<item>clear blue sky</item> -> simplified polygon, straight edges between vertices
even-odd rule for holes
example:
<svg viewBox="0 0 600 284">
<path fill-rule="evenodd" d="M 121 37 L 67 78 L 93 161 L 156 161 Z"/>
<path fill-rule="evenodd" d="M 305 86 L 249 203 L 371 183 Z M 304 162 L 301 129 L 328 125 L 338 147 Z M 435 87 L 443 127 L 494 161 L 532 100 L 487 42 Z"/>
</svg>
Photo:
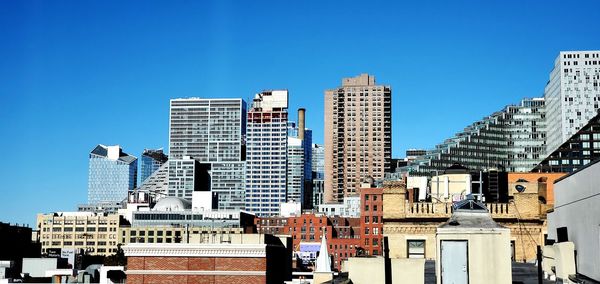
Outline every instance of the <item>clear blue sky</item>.
<svg viewBox="0 0 600 284">
<path fill-rule="evenodd" d="M 476 120 L 524 97 L 541 96 L 554 60 L 560 50 L 581 50 L 600 49 L 600 1 L 450 1 L 406 3 L 371 1 L 82 1 L 0 1 L 0 148 L 4 152 L 0 170 L 0 221 L 34 224 L 35 213 L 73 210 L 87 199 L 88 153 L 98 144 L 120 144 L 126 152 L 139 156 L 144 148 L 168 146 L 168 105 L 170 97 L 250 97 L 263 89 L 286 88 L 290 90 L 290 109 L 307 108 L 307 126 L 313 128 L 316 142 L 323 142 L 323 90 L 339 86 L 341 78 L 366 73 L 375 74 L 377 81 L 393 87 L 393 155 L 400 158 L 407 148 L 429 148 Z"/>
</svg>

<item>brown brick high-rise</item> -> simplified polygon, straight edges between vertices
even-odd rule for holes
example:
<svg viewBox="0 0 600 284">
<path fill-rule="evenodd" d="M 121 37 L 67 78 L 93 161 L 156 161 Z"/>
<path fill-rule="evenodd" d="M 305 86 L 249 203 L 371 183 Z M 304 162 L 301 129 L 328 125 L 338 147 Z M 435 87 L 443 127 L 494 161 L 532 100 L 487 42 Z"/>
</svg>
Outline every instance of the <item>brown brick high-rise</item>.
<svg viewBox="0 0 600 284">
<path fill-rule="evenodd" d="M 342 79 L 342 86 L 335 89 L 325 91 L 325 169 L 324 202 L 342 202 L 345 195 L 358 193 L 361 183 L 367 177 L 371 177 L 377 180 L 384 178 L 384 173 L 390 169 L 391 157 L 391 87 L 375 84 L 375 77 L 367 74 L 362 74 L 358 77 Z"/>
</svg>

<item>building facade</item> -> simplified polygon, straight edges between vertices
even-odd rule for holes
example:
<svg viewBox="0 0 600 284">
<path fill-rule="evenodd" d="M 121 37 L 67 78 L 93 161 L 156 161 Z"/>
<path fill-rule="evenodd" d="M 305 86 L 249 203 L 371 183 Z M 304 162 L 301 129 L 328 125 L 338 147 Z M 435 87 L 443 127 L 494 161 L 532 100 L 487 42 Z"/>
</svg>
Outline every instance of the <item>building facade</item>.
<svg viewBox="0 0 600 284">
<path fill-rule="evenodd" d="M 404 182 L 400 181 L 384 182 L 383 195 L 383 228 L 384 236 L 388 238 L 391 258 L 417 258 L 436 259 L 436 229 L 450 218 L 454 210 L 454 202 L 431 202 L 423 201 L 415 202 L 407 199 L 408 193 Z M 544 243 L 544 236 L 547 232 L 546 227 L 546 211 L 550 208 L 549 204 L 540 201 L 546 200 L 546 181 L 534 180 L 519 180 L 508 183 L 506 190 L 511 200 L 507 202 L 489 202 L 485 204 L 487 210 L 495 221 L 501 225 L 510 229 L 510 236 L 513 261 L 532 261 L 536 259 L 536 245 Z"/>
<path fill-rule="evenodd" d="M 562 51 L 554 61 L 554 66 L 550 74 L 549 81 L 545 88 L 544 96 L 547 104 L 548 138 L 546 148 L 548 153 L 555 151 L 559 146 L 578 131 L 593 117 L 598 113 L 600 101 L 600 51 Z"/>
<path fill-rule="evenodd" d="M 551 153 L 532 170 L 534 172 L 543 172 L 568 173 L 573 172 L 600 158 L 600 113 L 591 119 L 574 134 Z"/>
<path fill-rule="evenodd" d="M 168 160 L 168 156 L 163 153 L 163 149 L 161 148 L 159 149 L 145 149 L 141 156 L 141 161 L 140 180 L 142 184 L 157 170 Z"/>
<path fill-rule="evenodd" d="M 517 172 L 526 172 L 534 168 L 545 156 L 546 127 L 544 98 L 525 98 L 517 105 L 509 105 L 502 110 L 494 113 L 472 124 L 426 153 L 425 155 L 415 157 L 413 161 L 409 161 L 408 165 L 399 169 L 403 172 L 408 172 L 414 175 L 431 175 L 438 171 L 443 171 L 457 162 L 471 170 L 489 170 L 493 169 Z"/>
<path fill-rule="evenodd" d="M 97 145 L 91 152 L 89 156 L 88 196 L 88 205 L 95 205 L 105 203 L 119 203 L 127 198 L 128 191 L 133 190 L 137 184 L 137 158 L 123 152 L 119 145 L 113 146 Z"/>
<path fill-rule="evenodd" d="M 115 214 L 98 214 L 87 212 L 58 212 L 60 213 L 42 214 L 37 214 L 37 227 L 39 231 L 42 253 L 48 252 L 48 249 L 75 249 L 76 252 L 82 249 L 87 253 L 93 255 L 101 255 L 108 256 L 116 253 L 119 240 L 120 230 L 119 215 Z"/>
<path fill-rule="evenodd" d="M 357 194 L 361 183 L 366 178 L 383 179 L 385 172 L 389 172 L 391 160 L 391 87 L 382 85 L 376 85 L 374 76 L 362 74 L 358 77 L 342 79 L 342 86 L 335 89 L 325 91 L 325 187 L 324 202 L 341 202 L 344 196 L 348 194 Z"/>
<path fill-rule="evenodd" d="M 247 117 L 247 153 L 245 210 L 255 213 L 260 216 L 270 216 L 279 214 L 279 204 L 286 202 L 287 176 L 287 133 L 288 111 L 288 90 L 274 90 L 260 93 L 255 96 Z"/>
<path fill-rule="evenodd" d="M 246 103 L 241 99 L 215 99 L 188 98 L 184 99 L 171 99 L 170 104 L 170 125 L 169 148 L 170 160 L 180 160 L 190 157 L 202 164 L 207 164 L 211 176 L 209 190 L 218 196 L 217 209 L 228 210 L 239 210 L 244 208 L 245 194 L 245 146 L 244 137 L 246 133 Z M 169 169 L 169 177 L 174 176 L 177 169 Z M 170 187 L 169 192 L 174 191 Z"/>
<path fill-rule="evenodd" d="M 305 153 L 303 143 L 303 141 L 297 138 L 292 137 L 288 137 L 287 160 L 287 195 L 286 200 L 289 201 L 304 203 L 305 179 L 304 173 L 305 169 L 304 165 L 305 161 Z"/>
<path fill-rule="evenodd" d="M 323 197 L 324 191 L 324 168 L 325 164 L 324 155 L 324 146 L 320 144 L 312 144 L 311 156 L 312 160 L 311 171 L 312 176 L 311 180 L 312 184 L 312 199 L 311 197 L 312 207 L 310 208 L 318 208 L 319 205 L 324 203 Z"/>
<path fill-rule="evenodd" d="M 360 197 L 361 203 L 361 214 L 360 219 L 361 231 L 360 231 L 362 246 L 366 255 L 383 255 L 383 188 L 362 188 Z"/>
</svg>

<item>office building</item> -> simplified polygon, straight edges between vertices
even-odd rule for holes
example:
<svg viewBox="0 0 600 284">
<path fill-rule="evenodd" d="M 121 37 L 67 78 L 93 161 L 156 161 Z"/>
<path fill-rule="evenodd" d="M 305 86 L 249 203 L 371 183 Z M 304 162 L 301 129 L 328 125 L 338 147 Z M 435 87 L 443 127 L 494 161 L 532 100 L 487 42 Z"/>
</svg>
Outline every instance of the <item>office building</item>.
<svg viewBox="0 0 600 284">
<path fill-rule="evenodd" d="M 425 155 L 417 157 L 406 166 L 398 169 L 402 172 L 408 172 L 414 175 L 431 175 L 444 170 L 457 162 L 473 171 L 502 170 L 516 172 L 526 172 L 534 168 L 544 158 L 546 134 L 544 98 L 525 98 L 517 105 L 509 105 L 502 110 L 494 113 L 472 124 L 426 153 Z"/>
<path fill-rule="evenodd" d="M 163 153 L 163 149 L 162 148 L 158 149 L 145 149 L 141 156 L 141 170 L 140 179 L 142 185 L 146 180 L 149 177 L 157 170 L 168 160 L 168 156 Z"/>
<path fill-rule="evenodd" d="M 374 76 L 362 74 L 358 77 L 342 79 L 342 86 L 335 89 L 325 91 L 325 183 L 324 196 L 325 202 L 341 202 L 346 194 L 357 194 L 361 183 L 366 178 L 383 179 L 385 172 L 389 172 L 391 160 L 391 87 L 382 85 L 376 85 Z"/>
<path fill-rule="evenodd" d="M 126 199 L 129 190 L 133 190 L 136 186 L 137 182 L 137 158 L 123 152 L 119 145 L 113 146 L 97 145 L 91 152 L 89 156 L 88 196 L 88 204 L 93 205 L 105 203 L 117 203 Z"/>
<path fill-rule="evenodd" d="M 210 187 L 202 190 L 211 190 L 218 198 L 217 209 L 226 210 L 239 210 L 244 208 L 245 194 L 245 153 L 244 136 L 246 132 L 246 103 L 241 99 L 219 99 L 183 98 L 170 100 L 170 120 L 169 153 L 170 165 L 172 160 L 181 160 L 189 156 L 208 169 L 210 174 Z M 174 176 L 177 169 L 169 167 L 169 179 Z M 169 184 L 169 193 L 177 192 L 179 188 L 173 189 Z M 177 164 L 191 163 L 187 162 L 173 162 Z"/>
<path fill-rule="evenodd" d="M 279 211 L 279 204 L 286 202 L 287 172 L 287 154 L 288 90 L 273 90 L 256 94 L 247 115 L 247 138 L 246 197 L 245 210 L 255 213 L 260 216 L 278 215 Z"/>
<path fill-rule="evenodd" d="M 549 81 L 546 86 L 544 95 L 547 106 L 547 118 L 548 135 L 546 149 L 546 153 L 552 153 L 564 142 L 583 127 L 589 120 L 597 114 L 600 102 L 600 51 L 562 51 L 554 61 L 554 66 L 550 74 Z"/>
<path fill-rule="evenodd" d="M 37 227 L 39 231 L 42 253 L 47 253 L 51 249 L 73 249 L 76 251 L 83 249 L 87 254 L 108 256 L 116 253 L 119 234 L 119 223 L 120 219 L 118 214 L 99 214 L 88 212 L 56 212 L 58 213 L 40 214 L 37 215 Z"/>
</svg>

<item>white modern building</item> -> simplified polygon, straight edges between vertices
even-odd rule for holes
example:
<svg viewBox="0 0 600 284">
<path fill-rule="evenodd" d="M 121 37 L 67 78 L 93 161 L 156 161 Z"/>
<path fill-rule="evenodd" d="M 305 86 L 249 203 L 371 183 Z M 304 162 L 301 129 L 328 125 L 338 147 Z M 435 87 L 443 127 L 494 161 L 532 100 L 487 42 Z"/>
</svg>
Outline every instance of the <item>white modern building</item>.
<svg viewBox="0 0 600 284">
<path fill-rule="evenodd" d="M 265 91 L 256 95 L 247 116 L 246 195 L 245 209 L 260 216 L 270 216 L 279 214 L 279 204 L 286 202 L 287 172 L 287 150 L 288 90 L 274 90 L 272 91 Z"/>
<path fill-rule="evenodd" d="M 210 189 L 218 198 L 217 206 L 219 210 L 239 210 L 244 208 L 245 194 L 245 161 L 244 136 L 246 132 L 246 103 L 241 99 L 215 99 L 193 98 L 183 98 L 170 100 L 169 164 L 176 163 L 185 157 L 190 157 L 202 164 L 206 164 L 210 174 Z M 176 169 L 169 168 L 169 178 L 174 177 Z M 173 193 L 173 189 L 169 185 L 169 194 Z"/>
<path fill-rule="evenodd" d="M 336 216 L 357 218 L 360 217 L 360 196 L 356 195 L 351 196 L 345 196 L 342 203 L 325 203 L 318 205 L 318 212 L 323 213 L 327 216 L 332 217 Z"/>
<path fill-rule="evenodd" d="M 556 241 L 555 248 L 557 255 L 564 249 L 563 244 L 570 242 L 574 245 L 570 255 L 575 257 L 562 262 L 557 261 L 555 270 L 557 278 L 565 278 L 570 274 L 576 272 L 580 278 L 590 278 L 600 282 L 600 188 L 598 184 L 600 173 L 600 159 L 582 168 L 557 180 L 554 185 L 554 207 L 553 212 L 548 214 L 548 239 Z M 559 272 L 571 270 L 563 275 Z M 547 255 L 546 248 L 544 254 Z"/>
<path fill-rule="evenodd" d="M 550 154 L 575 133 L 593 117 L 597 114 L 600 102 L 600 51 L 562 51 L 555 60 L 553 69 L 550 74 L 550 78 L 545 88 L 545 95 L 547 110 L 548 135 L 546 149 Z"/>
</svg>

